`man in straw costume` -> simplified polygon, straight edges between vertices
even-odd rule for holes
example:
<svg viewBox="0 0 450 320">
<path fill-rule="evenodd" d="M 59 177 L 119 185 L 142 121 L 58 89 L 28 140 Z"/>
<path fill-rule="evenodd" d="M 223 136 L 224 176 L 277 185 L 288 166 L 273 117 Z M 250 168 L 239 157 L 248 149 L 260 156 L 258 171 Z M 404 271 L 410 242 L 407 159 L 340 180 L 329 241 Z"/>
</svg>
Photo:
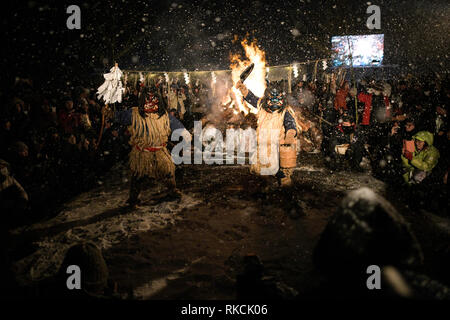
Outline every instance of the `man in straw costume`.
<svg viewBox="0 0 450 320">
<path fill-rule="evenodd" d="M 129 143 L 132 147 L 129 157 L 129 163 L 131 171 L 131 179 L 129 199 L 126 202 L 133 207 L 140 203 L 138 197 L 144 185 L 161 180 L 165 182 L 169 190 L 168 197 L 180 198 L 182 193 L 176 188 L 175 173 L 175 167 L 171 155 L 166 146 L 172 131 L 179 129 L 183 130 L 183 135 L 186 139 L 190 139 L 190 135 L 178 119 L 168 114 L 166 103 L 162 96 L 161 92 L 155 87 L 144 87 L 139 98 L 139 106 L 126 110 L 113 112 L 110 116 L 114 121 L 127 126 L 131 135 Z"/>
<path fill-rule="evenodd" d="M 265 175 L 275 175 L 278 179 L 279 184 L 283 186 L 291 185 L 292 168 L 280 168 L 280 154 L 279 147 L 283 145 L 289 145 L 292 147 L 296 145 L 296 139 L 297 135 L 300 131 L 300 127 L 297 123 L 294 112 L 287 104 L 286 94 L 281 90 L 280 86 L 273 84 L 269 84 L 264 93 L 263 97 L 259 98 L 252 93 L 243 83 L 242 81 L 238 81 L 236 86 L 241 92 L 247 102 L 257 107 L 257 152 L 254 152 L 251 161 L 251 172 L 256 174 Z"/>
</svg>

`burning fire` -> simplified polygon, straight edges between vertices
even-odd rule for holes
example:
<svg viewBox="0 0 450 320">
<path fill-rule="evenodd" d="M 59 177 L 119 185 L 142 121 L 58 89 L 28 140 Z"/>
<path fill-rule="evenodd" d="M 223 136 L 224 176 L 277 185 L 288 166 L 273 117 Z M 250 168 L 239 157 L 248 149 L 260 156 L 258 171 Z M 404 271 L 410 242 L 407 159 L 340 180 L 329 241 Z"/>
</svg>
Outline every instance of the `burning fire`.
<svg viewBox="0 0 450 320">
<path fill-rule="evenodd" d="M 254 68 L 248 78 L 244 82 L 248 89 L 252 91 L 257 97 L 262 97 L 266 88 L 265 75 L 266 77 L 266 65 L 265 52 L 257 47 L 256 40 L 250 43 L 245 39 L 240 42 L 245 51 L 246 59 L 242 61 L 239 54 L 232 54 L 230 58 L 231 63 L 233 87 L 231 96 L 234 101 L 229 107 L 231 108 L 236 104 L 240 112 L 242 110 L 246 116 L 249 112 L 249 108 L 245 104 L 250 106 L 250 112 L 256 113 L 256 106 L 252 106 L 244 101 L 243 97 L 240 91 L 235 88 L 235 84 L 240 80 L 240 75 L 244 69 L 252 63 L 254 63 Z M 238 114 L 237 109 L 233 113 Z"/>
</svg>

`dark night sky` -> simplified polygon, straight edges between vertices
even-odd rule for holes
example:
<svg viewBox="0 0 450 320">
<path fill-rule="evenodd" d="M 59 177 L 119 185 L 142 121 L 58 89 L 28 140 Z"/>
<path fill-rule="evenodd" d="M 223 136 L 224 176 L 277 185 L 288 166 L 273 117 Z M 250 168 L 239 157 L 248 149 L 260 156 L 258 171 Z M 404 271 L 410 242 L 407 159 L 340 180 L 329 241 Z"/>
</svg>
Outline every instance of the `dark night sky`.
<svg viewBox="0 0 450 320">
<path fill-rule="evenodd" d="M 104 71 L 112 66 L 112 60 L 117 59 L 122 69 L 131 68 L 168 71 L 228 69 L 230 50 L 236 51 L 240 48 L 232 43 L 233 36 L 237 34 L 241 38 L 248 33 L 251 38 L 256 38 L 261 48 L 265 50 L 269 65 L 286 64 L 298 61 L 328 57 L 331 35 L 385 33 L 385 53 L 384 64 L 396 64 L 437 69 L 448 69 L 450 22 L 450 3 L 444 0 L 376 1 L 371 2 L 381 7 L 381 30 L 368 30 L 366 26 L 368 1 L 323 1 L 307 0 L 285 1 L 234 1 L 146 1 L 134 0 L 90 2 L 76 0 L 71 2 L 57 1 L 52 4 L 36 1 L 27 1 L 2 12 L 5 16 L 2 28 L 5 35 L 3 59 L 11 76 L 23 73 L 44 76 L 59 73 Z M 66 9 L 69 4 L 78 4 L 81 9 L 81 30 L 67 30 L 66 25 Z"/>
</svg>

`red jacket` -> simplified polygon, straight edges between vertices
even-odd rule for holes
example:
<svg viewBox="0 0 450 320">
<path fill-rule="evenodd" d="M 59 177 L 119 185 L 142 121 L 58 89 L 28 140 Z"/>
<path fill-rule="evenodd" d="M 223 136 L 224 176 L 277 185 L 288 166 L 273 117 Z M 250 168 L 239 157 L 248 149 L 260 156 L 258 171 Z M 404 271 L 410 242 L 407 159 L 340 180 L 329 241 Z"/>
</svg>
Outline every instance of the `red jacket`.
<svg viewBox="0 0 450 320">
<path fill-rule="evenodd" d="M 372 108 L 372 94 L 369 94 L 361 92 L 358 96 L 359 101 L 364 103 L 365 105 L 363 113 L 363 118 L 361 124 L 364 125 L 370 125 Z M 386 110 L 386 118 L 388 118 L 391 116 L 390 103 L 389 97 L 385 96 L 383 96 L 384 106 L 385 104 Z"/>
<path fill-rule="evenodd" d="M 384 96 L 384 100 L 386 108 L 386 117 L 389 118 L 391 117 L 391 109 L 390 100 L 388 96 Z"/>
<path fill-rule="evenodd" d="M 372 94 L 369 94 L 362 92 L 360 94 L 359 92 L 358 99 L 359 101 L 364 103 L 365 105 L 363 113 L 363 118 L 361 122 L 362 125 L 370 125 L 370 121 L 372 105 Z"/>
<path fill-rule="evenodd" d="M 348 89 L 339 89 L 336 94 L 334 104 L 334 108 L 337 110 L 341 109 L 346 110 L 347 110 L 346 99 L 347 96 L 349 91 Z"/>
<path fill-rule="evenodd" d="M 64 133 L 73 133 L 75 128 L 79 126 L 80 120 L 79 114 L 73 111 L 69 112 L 68 111 L 64 109 L 59 112 L 58 116 L 58 120 L 59 124 L 63 130 Z"/>
</svg>

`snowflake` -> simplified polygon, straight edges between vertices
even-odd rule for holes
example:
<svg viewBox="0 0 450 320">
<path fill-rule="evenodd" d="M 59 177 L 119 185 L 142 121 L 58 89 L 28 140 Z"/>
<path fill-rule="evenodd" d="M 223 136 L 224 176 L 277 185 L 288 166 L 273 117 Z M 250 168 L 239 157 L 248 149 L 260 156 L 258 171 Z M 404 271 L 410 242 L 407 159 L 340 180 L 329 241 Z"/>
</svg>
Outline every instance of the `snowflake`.
<svg viewBox="0 0 450 320">
<path fill-rule="evenodd" d="M 300 31 L 299 30 L 294 28 L 295 29 L 291 29 L 290 31 L 293 36 L 296 37 L 300 35 Z"/>
</svg>

